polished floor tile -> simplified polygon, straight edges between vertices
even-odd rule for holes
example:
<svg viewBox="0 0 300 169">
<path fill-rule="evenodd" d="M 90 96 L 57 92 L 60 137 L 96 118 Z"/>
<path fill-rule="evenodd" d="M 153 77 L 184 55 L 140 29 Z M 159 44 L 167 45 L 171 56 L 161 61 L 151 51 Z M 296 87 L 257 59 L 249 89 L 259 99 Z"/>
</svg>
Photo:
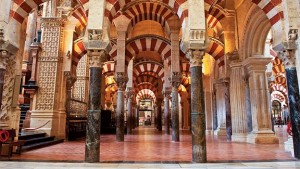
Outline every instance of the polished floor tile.
<svg viewBox="0 0 300 169">
<path fill-rule="evenodd" d="M 166 135 L 159 132 L 153 128 L 145 128 L 141 127 L 134 130 L 132 135 L 125 135 L 125 142 L 117 142 L 114 135 L 101 135 L 100 154 L 100 162 L 117 162 L 115 163 L 125 162 L 129 163 L 144 162 L 169 163 L 180 162 L 189 164 L 192 160 L 191 141 L 191 134 L 187 131 L 181 131 L 180 142 L 171 142 L 171 135 Z M 228 142 L 225 137 L 218 137 L 211 135 L 207 136 L 207 158 L 209 162 L 244 162 L 267 161 L 278 161 L 295 160 L 290 153 L 286 153 L 284 150 L 283 142 L 287 140 L 286 128 L 276 128 L 276 132 L 280 140 L 280 144 L 271 144 L 259 145 L 244 143 Z M 21 155 L 14 155 L 8 160 L 25 161 L 42 161 L 65 162 L 83 162 L 84 160 L 85 140 L 77 140 L 79 141 L 66 142 L 59 144 L 22 153 Z M 2 158 L 2 160 L 7 160 L 9 159 Z M 241 167 L 248 167 L 246 166 L 238 166 Z"/>
<path fill-rule="evenodd" d="M 125 163 L 95 163 L 91 164 L 87 163 L 57 163 L 51 162 L 53 163 L 45 162 L 0 162 L 0 168 L 7 169 L 110 169 L 114 168 L 125 169 L 178 169 L 176 168 L 185 169 L 189 169 L 193 168 L 202 169 L 300 169 L 300 162 L 292 161 L 288 162 L 261 162 L 249 163 L 251 162 L 245 163 L 216 163 L 194 164 L 190 163 L 188 164 L 178 163 L 174 164 L 142 163 L 135 164 Z"/>
</svg>

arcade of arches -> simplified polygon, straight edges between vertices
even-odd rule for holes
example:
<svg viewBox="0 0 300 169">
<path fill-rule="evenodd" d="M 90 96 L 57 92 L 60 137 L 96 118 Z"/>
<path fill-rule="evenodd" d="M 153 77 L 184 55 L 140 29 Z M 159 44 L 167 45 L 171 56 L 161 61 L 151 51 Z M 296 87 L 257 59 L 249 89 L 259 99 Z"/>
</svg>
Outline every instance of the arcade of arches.
<svg viewBox="0 0 300 169">
<path fill-rule="evenodd" d="M 256 144 L 278 144 L 278 138 L 274 132 L 274 123 L 290 123 L 292 127 L 293 149 L 296 158 L 300 158 L 300 118 L 299 81 L 297 77 L 300 72 L 298 33 L 300 15 L 297 11 L 300 7 L 299 0 L 123 0 L 0 0 L 0 98 L 1 105 L 0 118 L 0 128 L 19 128 L 19 123 L 24 128 L 38 128 L 52 136 L 68 139 L 71 124 L 70 119 L 86 119 L 86 139 L 85 162 L 99 162 L 100 126 L 105 130 L 104 122 L 115 123 L 116 141 L 124 142 L 124 135 L 132 133 L 132 130 L 141 125 L 152 125 L 163 133 L 171 135 L 174 142 L 180 142 L 180 130 L 191 130 L 192 140 L 192 162 L 206 162 L 206 134 L 224 135 L 233 142 L 240 142 Z M 20 113 L 27 105 L 28 109 L 25 120 L 20 120 Z"/>
</svg>

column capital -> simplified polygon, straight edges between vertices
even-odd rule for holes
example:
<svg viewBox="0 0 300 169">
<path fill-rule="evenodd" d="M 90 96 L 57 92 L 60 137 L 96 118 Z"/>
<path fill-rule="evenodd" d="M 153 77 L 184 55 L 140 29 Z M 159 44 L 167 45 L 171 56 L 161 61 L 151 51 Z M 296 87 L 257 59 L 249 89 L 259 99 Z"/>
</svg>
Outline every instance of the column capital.
<svg viewBox="0 0 300 169">
<path fill-rule="evenodd" d="M 170 97 L 171 94 L 171 90 L 172 91 L 171 87 L 165 87 L 163 91 L 164 98 L 166 98 L 170 99 L 171 95 Z"/>
<path fill-rule="evenodd" d="M 179 85 L 180 87 L 180 81 L 181 83 L 182 76 L 181 72 L 171 72 L 171 77 L 169 77 L 169 79 L 172 85 L 172 87 L 178 89 Z"/>
<path fill-rule="evenodd" d="M 257 71 L 266 71 L 266 65 L 270 63 L 271 63 L 272 59 L 272 57 L 258 56 L 252 56 L 254 57 L 249 57 L 245 60 L 244 60 L 243 64 L 247 70 L 248 72 Z"/>
<path fill-rule="evenodd" d="M 190 63 L 190 67 L 193 67 L 198 66 L 202 67 L 203 60 L 202 62 L 203 57 L 205 54 L 205 50 L 197 50 L 191 49 L 188 51 L 187 58 L 189 59 Z"/>
<path fill-rule="evenodd" d="M 118 88 L 119 91 L 124 91 L 126 86 L 126 84 L 128 80 L 127 74 L 124 72 L 116 72 L 115 75 L 114 80 L 116 81 Z"/>
<path fill-rule="evenodd" d="M 132 87 L 127 87 L 126 92 L 126 98 L 130 101 L 132 101 L 134 95 L 134 91 L 133 91 Z"/>
<path fill-rule="evenodd" d="M 95 67 L 102 67 L 105 61 L 107 60 L 106 55 L 106 51 L 104 50 L 100 50 L 96 49 L 98 50 L 88 50 L 89 64 L 89 66 L 90 68 Z"/>
</svg>

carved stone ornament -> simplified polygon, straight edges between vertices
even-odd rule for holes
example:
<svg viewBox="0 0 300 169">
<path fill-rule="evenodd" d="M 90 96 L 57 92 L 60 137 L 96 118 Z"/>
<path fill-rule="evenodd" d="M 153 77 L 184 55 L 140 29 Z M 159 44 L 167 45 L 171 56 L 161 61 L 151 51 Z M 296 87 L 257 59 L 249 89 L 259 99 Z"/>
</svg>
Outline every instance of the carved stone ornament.
<svg viewBox="0 0 300 169">
<path fill-rule="evenodd" d="M 298 34 L 298 30 L 296 29 L 292 29 L 289 31 L 288 40 L 288 41 L 284 43 L 285 47 L 285 50 L 278 52 L 278 56 L 282 61 L 286 69 L 287 69 L 291 68 L 296 67 L 296 55 L 297 46 Z"/>
<path fill-rule="evenodd" d="M 57 7 L 57 8 L 59 12 L 59 16 L 61 16 L 65 18 L 67 18 L 71 13 L 76 4 L 76 0 L 62 0 L 59 7 Z"/>
<path fill-rule="evenodd" d="M 172 87 L 177 89 L 180 85 L 181 79 L 182 79 L 182 75 L 181 72 L 172 72 L 171 77 L 169 79 L 172 85 Z"/>
<path fill-rule="evenodd" d="M 285 50 L 280 52 L 279 51 L 278 56 L 282 61 L 285 67 L 285 69 L 289 69 L 290 68 L 296 67 L 296 65 L 295 50 Z"/>
<path fill-rule="evenodd" d="M 54 28 L 63 27 L 65 22 L 65 19 L 63 18 L 41 18 L 41 27 L 44 28 Z"/>
<path fill-rule="evenodd" d="M 89 61 L 89 66 L 92 67 L 102 67 L 104 63 L 106 60 L 106 54 L 105 50 L 90 50 L 88 51 Z"/>
<path fill-rule="evenodd" d="M 118 90 L 123 91 L 125 90 L 126 84 L 128 80 L 127 74 L 124 72 L 116 72 L 114 79 L 116 81 L 118 88 Z"/>
<path fill-rule="evenodd" d="M 91 40 L 101 40 L 102 38 L 102 30 L 98 30 L 92 29 L 93 30 L 88 30 L 88 39 Z"/>
<path fill-rule="evenodd" d="M 202 66 L 203 60 L 202 62 L 203 57 L 205 54 L 205 50 L 189 50 L 187 56 L 188 60 L 189 58 L 190 63 L 190 67 L 201 66 Z"/>
<path fill-rule="evenodd" d="M 5 45 L 4 34 L 4 30 L 2 29 L 0 29 L 0 69 L 6 69 L 8 57 L 9 57 L 9 54 L 7 50 L 5 50 L 3 46 Z"/>
</svg>

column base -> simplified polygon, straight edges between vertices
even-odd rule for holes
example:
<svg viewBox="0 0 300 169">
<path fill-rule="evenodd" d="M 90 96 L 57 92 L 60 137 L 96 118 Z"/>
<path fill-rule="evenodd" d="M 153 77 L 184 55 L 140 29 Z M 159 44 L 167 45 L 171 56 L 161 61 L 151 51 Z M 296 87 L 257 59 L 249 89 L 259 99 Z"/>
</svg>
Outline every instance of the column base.
<svg viewBox="0 0 300 169">
<path fill-rule="evenodd" d="M 278 138 L 273 131 L 269 130 L 264 130 L 266 131 L 260 131 L 252 132 L 250 135 L 249 133 L 247 137 L 247 141 L 248 143 L 257 144 L 279 144 L 279 140 Z"/>
<path fill-rule="evenodd" d="M 221 136 L 226 136 L 227 134 L 226 132 L 226 128 L 218 128 L 218 129 L 214 131 L 214 135 Z"/>
<path fill-rule="evenodd" d="M 214 131 L 212 130 L 206 130 L 206 135 L 214 135 Z"/>
<path fill-rule="evenodd" d="M 284 142 L 284 146 L 285 152 L 290 152 L 294 158 L 294 153 L 293 142 L 293 138 L 290 136 L 289 135 L 288 141 Z"/>
<path fill-rule="evenodd" d="M 58 136 L 58 132 L 57 129 L 61 127 L 59 127 L 57 122 L 59 121 L 58 116 L 58 112 L 54 111 L 45 111 L 33 110 L 35 111 L 31 111 L 30 128 L 28 129 L 32 129 L 39 128 L 35 131 L 41 131 L 46 133 L 47 135 L 52 136 Z"/>
<path fill-rule="evenodd" d="M 231 138 L 233 142 L 247 142 L 247 134 L 245 133 L 233 133 Z"/>
</svg>

